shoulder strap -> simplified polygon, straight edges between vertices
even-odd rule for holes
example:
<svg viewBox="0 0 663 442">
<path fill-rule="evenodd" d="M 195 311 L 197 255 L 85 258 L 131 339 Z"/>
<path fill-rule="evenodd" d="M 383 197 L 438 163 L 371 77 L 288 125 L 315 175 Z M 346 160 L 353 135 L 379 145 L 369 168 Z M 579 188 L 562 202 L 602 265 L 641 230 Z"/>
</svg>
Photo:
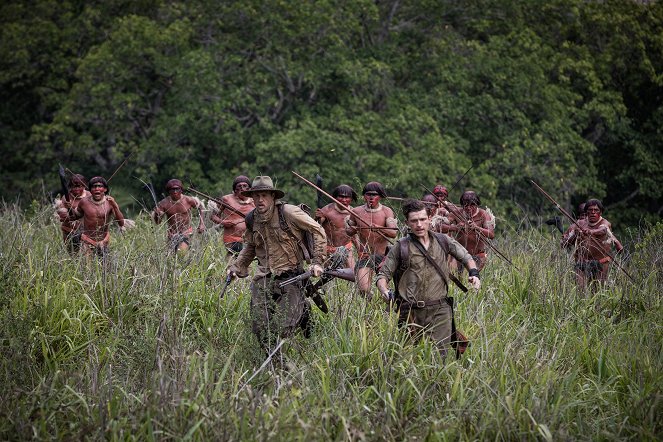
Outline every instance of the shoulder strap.
<svg viewBox="0 0 663 442">
<path fill-rule="evenodd" d="M 414 245 L 424 256 L 433 266 L 448 286 L 448 280 L 444 273 L 437 263 L 430 256 L 423 246 L 417 239 L 411 241 Z M 448 276 L 463 292 L 467 292 L 469 290 L 455 277 L 450 272 Z M 440 241 L 439 237 L 437 241 Z"/>
<path fill-rule="evenodd" d="M 399 261 L 395 271 L 393 275 L 394 286 L 396 294 L 398 294 L 398 288 L 400 279 L 409 266 L 409 237 L 404 237 L 398 240 L 399 256 Z"/>
<path fill-rule="evenodd" d="M 303 238 L 303 242 L 296 237 L 287 221 L 285 216 L 284 209 L 285 204 L 277 204 L 280 228 L 286 232 L 290 236 L 292 240 L 296 242 L 300 247 L 304 256 L 305 261 L 310 263 L 311 261 L 314 248 L 312 243 L 313 239 L 311 234 L 307 231 L 302 232 Z"/>
<path fill-rule="evenodd" d="M 254 218 L 254 214 L 255 208 L 248 213 L 246 215 L 245 219 L 245 223 L 248 229 L 252 231 L 253 230 Z"/>
<path fill-rule="evenodd" d="M 441 233 L 433 232 L 433 234 L 442 248 L 445 253 L 449 254 L 450 250 L 448 241 L 446 235 Z"/>
</svg>

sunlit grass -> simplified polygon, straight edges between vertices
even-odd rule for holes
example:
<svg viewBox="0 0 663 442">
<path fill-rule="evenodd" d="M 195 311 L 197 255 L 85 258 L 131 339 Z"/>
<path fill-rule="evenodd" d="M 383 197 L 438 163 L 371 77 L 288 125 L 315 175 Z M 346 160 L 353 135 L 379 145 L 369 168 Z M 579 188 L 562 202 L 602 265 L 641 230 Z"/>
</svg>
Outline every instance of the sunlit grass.
<svg viewBox="0 0 663 442">
<path fill-rule="evenodd" d="M 0 348 L 2 352 L 0 430 L 1 439 L 62 438 L 241 440 L 249 439 L 352 440 L 618 439 L 653 440 L 661 438 L 663 363 L 660 264 L 663 226 L 633 234 L 627 268 L 638 282 L 635 286 L 613 269 L 610 285 L 590 295 L 576 290 L 568 256 L 557 247 L 558 238 L 535 230 L 513 233 L 495 243 L 514 261 L 514 268 L 492 255 L 479 293 L 454 293 L 458 326 L 471 338 L 471 346 L 459 362 L 450 357 L 443 364 L 431 342 L 411 343 L 377 299 L 368 305 L 350 284 L 338 280 L 327 285 L 328 316 L 315 310 L 315 333 L 309 341 L 297 335 L 283 345 L 289 369 L 276 362 L 267 364 L 250 329 L 248 280 L 235 281 L 221 300 L 225 253 L 214 233 L 196 239 L 188 256 L 166 256 L 164 231 L 140 217 L 137 228 L 122 235 L 114 231 L 111 260 L 107 267 L 68 256 L 47 207 L 28 216 L 6 206 L 1 213 Z"/>
</svg>

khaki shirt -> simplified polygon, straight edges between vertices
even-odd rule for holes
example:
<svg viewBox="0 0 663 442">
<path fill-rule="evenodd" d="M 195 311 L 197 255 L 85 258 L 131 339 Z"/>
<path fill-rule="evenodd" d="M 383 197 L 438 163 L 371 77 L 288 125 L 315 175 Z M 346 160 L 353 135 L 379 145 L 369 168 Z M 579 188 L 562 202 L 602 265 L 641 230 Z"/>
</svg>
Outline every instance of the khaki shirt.
<svg viewBox="0 0 663 442">
<path fill-rule="evenodd" d="M 303 268 L 304 255 L 300 246 L 289 233 L 280 228 L 277 204 L 283 204 L 283 214 L 294 236 L 304 245 L 304 231 L 309 231 L 313 238 L 313 251 L 312 264 L 322 265 L 325 259 L 326 247 L 326 238 L 324 230 L 320 225 L 297 206 L 277 202 L 271 212 L 265 216 L 254 210 L 254 221 L 252 230 L 247 229 L 243 236 L 244 246 L 230 270 L 242 277 L 248 276 L 248 267 L 256 256 L 258 260 L 258 268 L 254 280 L 269 274 L 277 276 L 286 271 Z"/>
<path fill-rule="evenodd" d="M 417 301 L 431 302 L 446 297 L 448 291 L 447 284 L 430 262 L 426 258 L 414 245 L 410 235 L 408 239 L 409 255 L 409 265 L 407 270 L 402 274 L 399 282 L 398 291 L 402 299 L 413 304 Z M 390 281 L 400 265 L 400 247 L 397 242 L 391 249 L 376 279 L 383 278 Z M 430 244 L 427 252 L 443 271 L 447 281 L 449 272 L 447 264 L 447 255 L 431 232 L 428 232 Z M 453 238 L 447 237 L 450 252 L 449 253 L 465 265 L 472 257 L 465 248 Z M 404 238 L 399 241 L 407 240 Z"/>
</svg>

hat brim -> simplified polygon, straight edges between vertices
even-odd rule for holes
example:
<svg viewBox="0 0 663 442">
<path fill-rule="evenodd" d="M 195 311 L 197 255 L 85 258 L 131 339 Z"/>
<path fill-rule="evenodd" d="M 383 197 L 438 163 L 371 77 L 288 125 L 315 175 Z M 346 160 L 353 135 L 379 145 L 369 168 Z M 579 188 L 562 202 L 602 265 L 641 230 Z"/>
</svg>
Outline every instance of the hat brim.
<svg viewBox="0 0 663 442">
<path fill-rule="evenodd" d="M 285 196 L 284 192 L 278 189 L 270 188 L 254 188 L 252 189 L 247 190 L 240 192 L 244 196 L 251 197 L 253 194 L 261 192 L 271 192 L 275 195 L 275 199 L 279 199 Z"/>
</svg>

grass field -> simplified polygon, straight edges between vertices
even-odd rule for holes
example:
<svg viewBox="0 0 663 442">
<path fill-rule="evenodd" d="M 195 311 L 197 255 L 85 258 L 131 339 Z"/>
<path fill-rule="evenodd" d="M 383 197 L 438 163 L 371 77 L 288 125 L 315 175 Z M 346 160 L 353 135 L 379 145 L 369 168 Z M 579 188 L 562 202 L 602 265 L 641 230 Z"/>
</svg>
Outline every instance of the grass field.
<svg viewBox="0 0 663 442">
<path fill-rule="evenodd" d="M 35 204 L 27 213 L 6 205 L 0 213 L 0 353 L 0 440 L 52 439 L 177 440 L 654 440 L 663 439 L 663 311 L 661 307 L 663 248 L 663 224 L 622 237 L 630 253 L 625 265 L 638 283 L 633 285 L 613 267 L 608 287 L 586 296 L 576 291 L 568 255 L 558 248 L 559 235 L 534 229 L 504 232 L 496 245 L 516 263 L 517 270 L 494 256 L 483 274 L 480 293 L 455 293 L 458 326 L 473 342 L 461 360 L 441 363 L 436 349 L 428 342 L 410 345 L 377 297 L 370 305 L 358 297 L 353 286 L 343 281 L 329 283 L 326 298 L 331 310 L 327 316 L 315 310 L 316 330 L 309 341 L 298 335 L 283 344 L 289 370 L 265 361 L 250 328 L 248 279 L 233 283 L 223 299 L 219 299 L 225 266 L 218 236 L 211 232 L 194 240 L 194 250 L 185 257 L 164 256 L 165 231 L 139 216 L 138 227 L 122 235 L 114 232 L 109 268 L 67 256 L 50 209 Z"/>
</svg>

